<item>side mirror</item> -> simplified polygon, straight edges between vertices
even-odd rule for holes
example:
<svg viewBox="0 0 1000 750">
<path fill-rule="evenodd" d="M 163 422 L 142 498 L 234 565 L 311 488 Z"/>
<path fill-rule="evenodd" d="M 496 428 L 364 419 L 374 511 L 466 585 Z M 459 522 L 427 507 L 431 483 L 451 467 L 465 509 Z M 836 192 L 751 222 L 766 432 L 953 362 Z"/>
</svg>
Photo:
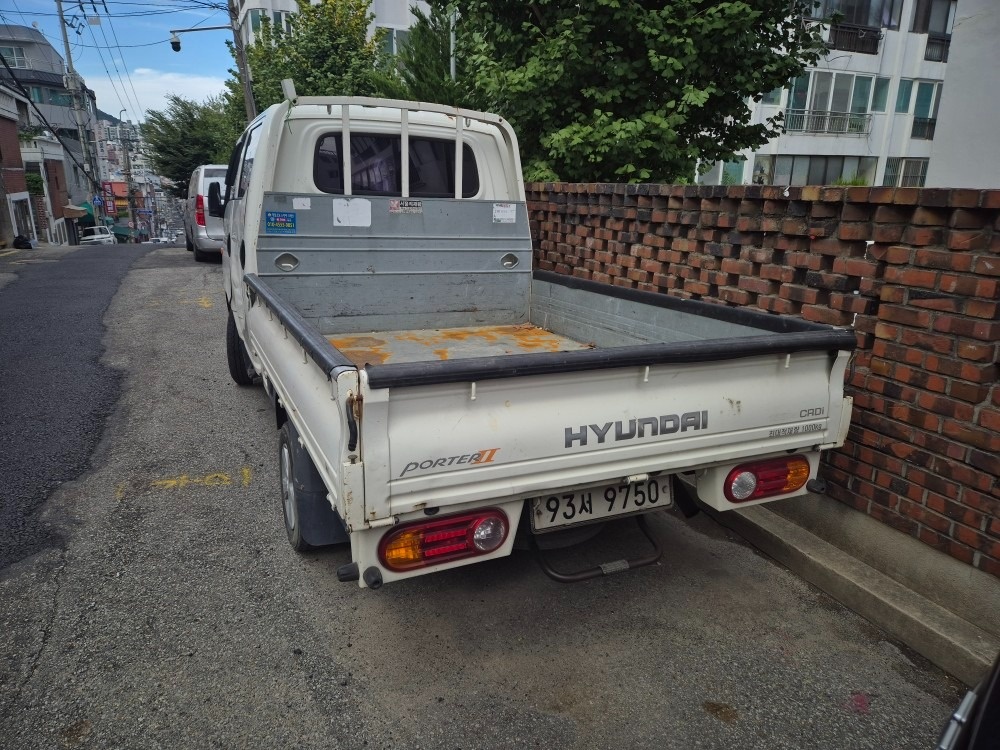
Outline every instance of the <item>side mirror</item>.
<svg viewBox="0 0 1000 750">
<path fill-rule="evenodd" d="M 208 197 L 208 211 L 210 216 L 215 217 L 224 217 L 224 205 L 221 196 L 221 190 L 219 182 L 213 182 L 209 184 Z"/>
</svg>

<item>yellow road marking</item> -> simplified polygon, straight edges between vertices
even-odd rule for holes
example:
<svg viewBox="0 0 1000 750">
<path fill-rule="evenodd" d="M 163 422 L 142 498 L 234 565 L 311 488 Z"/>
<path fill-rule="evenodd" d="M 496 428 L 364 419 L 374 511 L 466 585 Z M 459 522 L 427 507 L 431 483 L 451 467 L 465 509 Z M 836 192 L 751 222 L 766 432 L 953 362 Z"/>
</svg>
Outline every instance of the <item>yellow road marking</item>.
<svg viewBox="0 0 1000 750">
<path fill-rule="evenodd" d="M 198 305 L 205 309 L 209 309 L 213 307 L 213 300 L 206 295 L 201 296 L 197 301 Z"/>
<path fill-rule="evenodd" d="M 148 487 L 157 490 L 176 490 L 188 487 L 228 487 L 238 485 L 247 488 L 251 484 L 253 475 L 251 467 L 244 466 L 239 469 L 238 474 L 232 474 L 225 472 L 212 472 L 201 475 L 184 474 L 177 476 L 148 480 Z M 114 495 L 117 502 L 123 502 L 137 490 L 141 493 L 147 479 L 140 479 L 136 481 L 120 483 L 114 487 Z"/>
<path fill-rule="evenodd" d="M 16 249 L 13 250 L 11 250 L 0 252 L 0 257 L 5 257 L 16 253 L 20 251 Z"/>
<path fill-rule="evenodd" d="M 215 486 L 223 486 L 230 485 L 232 482 L 230 475 L 225 473 L 214 473 L 199 477 L 191 477 L 185 474 L 178 477 L 155 480 L 151 482 L 151 486 L 157 488 L 168 488 L 170 489 L 186 487 L 190 485 Z"/>
</svg>

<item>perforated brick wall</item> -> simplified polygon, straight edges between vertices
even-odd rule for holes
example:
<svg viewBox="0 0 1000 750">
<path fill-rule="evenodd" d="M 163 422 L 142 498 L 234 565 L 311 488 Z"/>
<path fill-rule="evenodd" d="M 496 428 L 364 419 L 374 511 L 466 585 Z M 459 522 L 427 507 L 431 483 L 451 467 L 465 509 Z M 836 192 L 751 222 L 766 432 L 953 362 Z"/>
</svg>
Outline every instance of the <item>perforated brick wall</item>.
<svg viewBox="0 0 1000 750">
<path fill-rule="evenodd" d="M 535 183 L 526 185 L 537 267 L 606 283 L 735 306 L 746 306 L 856 329 L 859 347 L 845 386 L 856 402 L 845 447 L 827 454 L 822 469 L 831 496 L 982 571 L 1000 577 L 1000 388 L 997 382 L 1000 323 L 1000 191 L 849 187 L 699 186 Z"/>
</svg>

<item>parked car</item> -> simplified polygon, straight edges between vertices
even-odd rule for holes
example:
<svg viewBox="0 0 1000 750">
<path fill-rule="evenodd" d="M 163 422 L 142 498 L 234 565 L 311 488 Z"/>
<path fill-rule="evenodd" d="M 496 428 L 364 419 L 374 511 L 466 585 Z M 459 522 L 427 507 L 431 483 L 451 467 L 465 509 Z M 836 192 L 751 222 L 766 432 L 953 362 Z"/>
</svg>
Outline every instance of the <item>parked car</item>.
<svg viewBox="0 0 1000 750">
<path fill-rule="evenodd" d="M 221 218 L 209 216 L 207 209 L 207 198 L 209 185 L 213 183 L 223 184 L 227 169 L 227 165 L 201 165 L 194 170 L 190 179 L 187 199 L 184 214 L 184 230 L 187 250 L 193 252 L 196 261 L 205 262 L 221 255 L 224 237 L 223 223 Z"/>
<path fill-rule="evenodd" d="M 115 236 L 107 226 L 95 226 L 83 229 L 80 239 L 80 245 L 118 244 Z"/>
</svg>

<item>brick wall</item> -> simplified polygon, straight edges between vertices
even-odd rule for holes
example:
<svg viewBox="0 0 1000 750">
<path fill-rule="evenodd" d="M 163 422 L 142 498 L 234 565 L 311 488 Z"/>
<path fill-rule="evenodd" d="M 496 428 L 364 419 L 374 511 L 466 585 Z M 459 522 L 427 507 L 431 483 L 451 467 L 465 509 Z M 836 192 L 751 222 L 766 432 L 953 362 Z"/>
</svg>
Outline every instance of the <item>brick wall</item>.
<svg viewBox="0 0 1000 750">
<path fill-rule="evenodd" d="M 746 306 L 836 325 L 855 325 L 859 346 L 845 389 L 856 400 L 851 429 L 845 447 L 826 456 L 822 469 L 831 496 L 970 565 L 1000 577 L 1000 387 L 997 383 L 1000 317 L 1000 191 L 851 187 L 695 186 L 535 183 L 526 185 L 537 267 L 612 284 L 735 306 Z"/>
</svg>

